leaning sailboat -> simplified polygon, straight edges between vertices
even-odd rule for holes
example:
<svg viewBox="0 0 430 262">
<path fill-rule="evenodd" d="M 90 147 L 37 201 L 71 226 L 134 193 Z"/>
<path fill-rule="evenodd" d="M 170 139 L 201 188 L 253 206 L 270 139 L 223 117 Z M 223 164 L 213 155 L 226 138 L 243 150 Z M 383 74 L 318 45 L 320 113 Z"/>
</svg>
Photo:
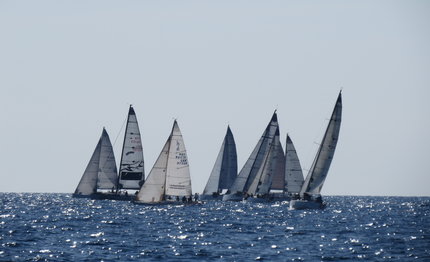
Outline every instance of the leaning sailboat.
<svg viewBox="0 0 430 262">
<path fill-rule="evenodd" d="M 248 159 L 233 183 L 227 194 L 223 195 L 223 201 L 240 201 L 248 195 L 248 190 L 262 167 L 263 163 L 270 151 L 270 148 L 278 128 L 278 123 L 276 111 L 273 114 L 271 119 L 256 146 Z"/>
<path fill-rule="evenodd" d="M 95 149 L 89 162 L 73 195 L 73 197 L 98 198 L 103 194 L 107 194 L 108 190 L 112 192 L 116 191 L 117 179 L 117 170 L 112 145 L 104 127 L 103 129 L 102 134 Z"/>
<path fill-rule="evenodd" d="M 316 208 L 321 208 L 324 207 L 320 193 L 328 173 L 328 171 L 332 161 L 338 140 L 341 122 L 342 108 L 342 102 L 341 91 L 339 94 L 332 114 L 327 128 L 312 165 L 300 191 L 300 199 L 290 201 L 290 208 L 293 209 Z"/>
<path fill-rule="evenodd" d="M 152 204 L 158 204 L 191 199 L 192 194 L 190 173 L 187 155 L 182 135 L 176 120 L 175 120 L 170 134 L 158 158 L 136 197 L 135 202 L 137 203 Z"/>
<path fill-rule="evenodd" d="M 210 176 L 202 194 L 200 197 L 200 200 L 216 200 L 222 198 L 221 193 L 225 190 L 229 189 L 233 183 L 237 175 L 237 154 L 236 147 L 233 135 L 229 126 L 228 126 L 226 135 L 225 136 L 222 145 Z"/>
</svg>

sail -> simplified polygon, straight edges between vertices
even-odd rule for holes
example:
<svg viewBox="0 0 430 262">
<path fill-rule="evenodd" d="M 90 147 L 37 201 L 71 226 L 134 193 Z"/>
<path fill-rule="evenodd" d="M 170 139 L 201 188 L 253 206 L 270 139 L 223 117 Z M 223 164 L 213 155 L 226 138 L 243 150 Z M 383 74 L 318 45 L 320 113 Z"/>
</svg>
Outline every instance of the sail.
<svg viewBox="0 0 430 262">
<path fill-rule="evenodd" d="M 248 194 L 256 194 L 263 195 L 269 193 L 271 187 L 273 176 L 275 175 L 278 157 L 283 157 L 283 151 L 281 156 L 278 156 L 280 142 L 279 139 L 279 128 L 277 128 L 273 140 L 269 143 L 270 145 L 269 149 L 259 170 L 252 183 L 247 191 Z"/>
<path fill-rule="evenodd" d="M 170 135 L 161 152 L 149 174 L 146 181 L 142 186 L 136 198 L 136 201 L 147 203 L 152 203 L 159 202 L 163 201 L 165 193 L 166 174 L 169 151 L 171 141 L 171 137 Z"/>
<path fill-rule="evenodd" d="M 271 190 L 284 190 L 285 182 L 285 156 L 284 151 L 282 147 L 282 145 L 279 141 L 279 146 L 277 146 L 277 156 L 275 173 L 272 180 Z"/>
<path fill-rule="evenodd" d="M 219 192 L 223 189 L 229 189 L 237 175 L 237 156 L 236 147 L 233 135 L 229 127 L 228 126 L 227 131 L 224 139 L 219 153 L 212 171 L 210 175 L 209 179 L 203 192 L 204 195 L 210 195 Z"/>
<path fill-rule="evenodd" d="M 100 156 L 102 140 L 101 136 L 96 147 L 88 164 L 74 193 L 76 194 L 83 195 L 90 195 L 96 192 L 97 190 L 97 180 L 99 165 Z"/>
<path fill-rule="evenodd" d="M 303 174 L 299 159 L 296 150 L 292 141 L 289 135 L 287 134 L 286 144 L 285 169 L 285 191 L 289 193 L 299 193 L 303 184 L 304 180 Z"/>
<path fill-rule="evenodd" d="M 270 122 L 266 128 L 256 146 L 240 172 L 236 178 L 231 188 L 230 189 L 230 193 L 242 192 L 246 192 L 255 178 L 259 169 L 260 169 L 264 159 L 265 158 L 276 131 L 278 127 L 277 115 L 275 110 Z"/>
<path fill-rule="evenodd" d="M 183 138 L 176 120 L 175 121 L 172 130 L 171 137 L 171 141 L 169 149 L 167 168 L 166 181 L 166 189 L 165 194 L 171 196 L 191 196 L 192 194 L 190 172 L 188 163 L 188 159 L 184 143 Z"/>
<path fill-rule="evenodd" d="M 121 160 L 119 170 L 119 187 L 125 189 L 139 189 L 143 183 L 144 179 L 144 162 L 142 144 L 141 137 L 137 120 L 135 112 L 132 106 L 130 106 L 128 116 L 123 145 L 122 152 Z"/>
<path fill-rule="evenodd" d="M 117 181 L 118 178 L 116 164 L 114 155 L 113 148 L 108 135 L 104 128 L 101 141 L 101 145 L 99 165 L 97 183 L 97 188 L 100 189 L 112 189 L 112 188 L 116 189 Z"/>
<path fill-rule="evenodd" d="M 300 192 L 301 195 L 305 193 L 315 194 L 319 194 L 320 192 L 326 177 L 334 154 L 338 139 L 339 135 L 341 121 L 342 107 L 342 102 L 341 93 L 339 93 L 333 112 L 324 136 L 317 152 L 316 156 L 307 176 L 303 186 Z"/>
<path fill-rule="evenodd" d="M 146 203 L 154 203 L 163 201 L 168 196 L 192 196 L 191 185 L 191 181 L 187 156 L 181 132 L 175 119 L 175 121 L 171 133 L 154 165 L 149 174 L 146 181 L 142 186 L 136 198 L 136 201 Z"/>
</svg>

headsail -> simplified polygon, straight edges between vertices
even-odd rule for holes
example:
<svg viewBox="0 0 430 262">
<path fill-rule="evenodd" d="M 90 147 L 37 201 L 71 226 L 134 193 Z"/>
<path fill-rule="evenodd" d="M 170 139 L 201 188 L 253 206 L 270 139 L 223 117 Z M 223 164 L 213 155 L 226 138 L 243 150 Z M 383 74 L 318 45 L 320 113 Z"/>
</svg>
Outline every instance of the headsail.
<svg viewBox="0 0 430 262">
<path fill-rule="evenodd" d="M 130 105 L 125 133 L 120 165 L 119 169 L 119 188 L 128 189 L 139 189 L 143 183 L 144 179 L 144 162 L 142 144 L 141 137 L 138 124 L 136 115 L 134 110 L 132 106 Z"/>
<path fill-rule="evenodd" d="M 286 150 L 285 163 L 286 161 L 285 170 L 285 191 L 289 193 L 299 193 L 304 182 L 304 179 L 302 170 L 298 156 L 296 150 L 292 141 L 289 135 L 287 133 L 286 146 Z"/>
<path fill-rule="evenodd" d="M 284 151 L 282 147 L 282 145 L 279 141 L 279 146 L 277 146 L 276 168 L 275 171 L 272 182 L 271 189 L 272 190 L 284 190 L 285 182 L 285 167 L 286 165 L 285 160 L 285 156 Z"/>
<path fill-rule="evenodd" d="M 255 177 L 268 153 L 271 143 L 275 135 L 275 133 L 278 127 L 277 115 L 275 111 L 269 123 L 253 151 L 242 169 L 236 178 L 231 188 L 230 189 L 230 193 L 242 192 L 246 192 L 255 178 Z"/>
<path fill-rule="evenodd" d="M 116 185 L 118 177 L 117 175 L 117 171 L 113 148 L 108 135 L 105 129 L 103 129 L 100 157 L 98 176 L 97 187 L 99 189 L 116 189 Z"/>
<path fill-rule="evenodd" d="M 334 154 L 338 139 L 339 135 L 341 121 L 342 109 L 342 102 L 341 93 L 339 93 L 331 118 L 319 148 L 317 152 L 316 157 L 310 169 L 302 188 L 300 192 L 301 195 L 305 193 L 315 194 L 319 194 L 320 192 L 326 177 Z"/>
<path fill-rule="evenodd" d="M 227 132 L 224 139 L 219 153 L 212 171 L 210 175 L 209 179 L 203 192 L 203 195 L 210 195 L 214 193 L 219 193 L 223 189 L 229 189 L 237 175 L 237 156 L 236 147 L 233 135 L 229 126 Z"/>
<path fill-rule="evenodd" d="M 75 194 L 82 195 L 90 195 L 97 192 L 97 188 L 102 189 L 110 189 L 115 188 L 117 176 L 116 173 L 116 166 L 112 146 L 110 142 L 109 137 L 105 129 L 104 128 L 102 134 L 94 151 L 90 160 L 78 185 L 75 191 Z"/>
<path fill-rule="evenodd" d="M 278 157 L 283 157 L 283 153 L 278 156 L 280 144 L 279 135 L 279 126 L 276 130 L 275 135 L 273 139 L 269 144 L 269 149 L 258 172 L 254 179 L 254 180 L 247 191 L 248 194 L 254 194 L 263 195 L 269 193 L 272 183 L 273 177 L 275 174 L 278 163 Z"/>
<path fill-rule="evenodd" d="M 191 185 L 191 181 L 188 163 L 188 160 L 182 135 L 175 119 L 175 121 L 171 133 L 163 148 L 163 149 L 149 174 L 147 179 L 141 188 L 137 196 L 136 201 L 146 203 L 155 203 L 165 200 L 166 195 L 177 196 L 192 196 Z"/>
</svg>

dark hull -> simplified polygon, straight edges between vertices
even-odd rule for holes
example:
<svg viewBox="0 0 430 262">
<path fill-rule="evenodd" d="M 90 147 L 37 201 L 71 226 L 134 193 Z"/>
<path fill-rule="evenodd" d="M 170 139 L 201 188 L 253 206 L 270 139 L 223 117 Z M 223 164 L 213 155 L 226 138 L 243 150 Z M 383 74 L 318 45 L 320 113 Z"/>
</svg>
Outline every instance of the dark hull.
<svg viewBox="0 0 430 262">
<path fill-rule="evenodd" d="M 117 194 L 113 193 L 95 193 L 93 194 L 87 195 L 73 194 L 72 197 L 77 198 L 84 198 L 96 200 L 108 200 L 127 201 L 133 201 L 135 198 L 135 196 L 133 195 Z"/>
</svg>

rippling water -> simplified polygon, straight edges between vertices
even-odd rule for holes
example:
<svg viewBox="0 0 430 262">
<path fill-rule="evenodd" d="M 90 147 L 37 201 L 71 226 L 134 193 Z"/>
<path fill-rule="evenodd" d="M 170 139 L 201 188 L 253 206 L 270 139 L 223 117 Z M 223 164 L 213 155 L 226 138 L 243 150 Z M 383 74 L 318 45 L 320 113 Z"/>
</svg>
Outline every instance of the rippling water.
<svg viewBox="0 0 430 262">
<path fill-rule="evenodd" d="M 159 261 L 195 260 L 202 261 L 245 261 L 254 260 L 277 261 L 340 261 L 344 260 L 391 261 L 430 261 L 430 197 L 324 197 L 328 204 L 325 210 L 289 211 L 287 205 L 280 203 L 263 204 L 249 203 L 217 202 L 191 206 L 145 206 L 107 200 L 99 201 L 72 198 L 70 194 L 36 194 L 0 193 L 1 208 L 0 213 L 0 261 L 7 261 L 84 261 L 130 261 L 134 260 Z"/>
</svg>

